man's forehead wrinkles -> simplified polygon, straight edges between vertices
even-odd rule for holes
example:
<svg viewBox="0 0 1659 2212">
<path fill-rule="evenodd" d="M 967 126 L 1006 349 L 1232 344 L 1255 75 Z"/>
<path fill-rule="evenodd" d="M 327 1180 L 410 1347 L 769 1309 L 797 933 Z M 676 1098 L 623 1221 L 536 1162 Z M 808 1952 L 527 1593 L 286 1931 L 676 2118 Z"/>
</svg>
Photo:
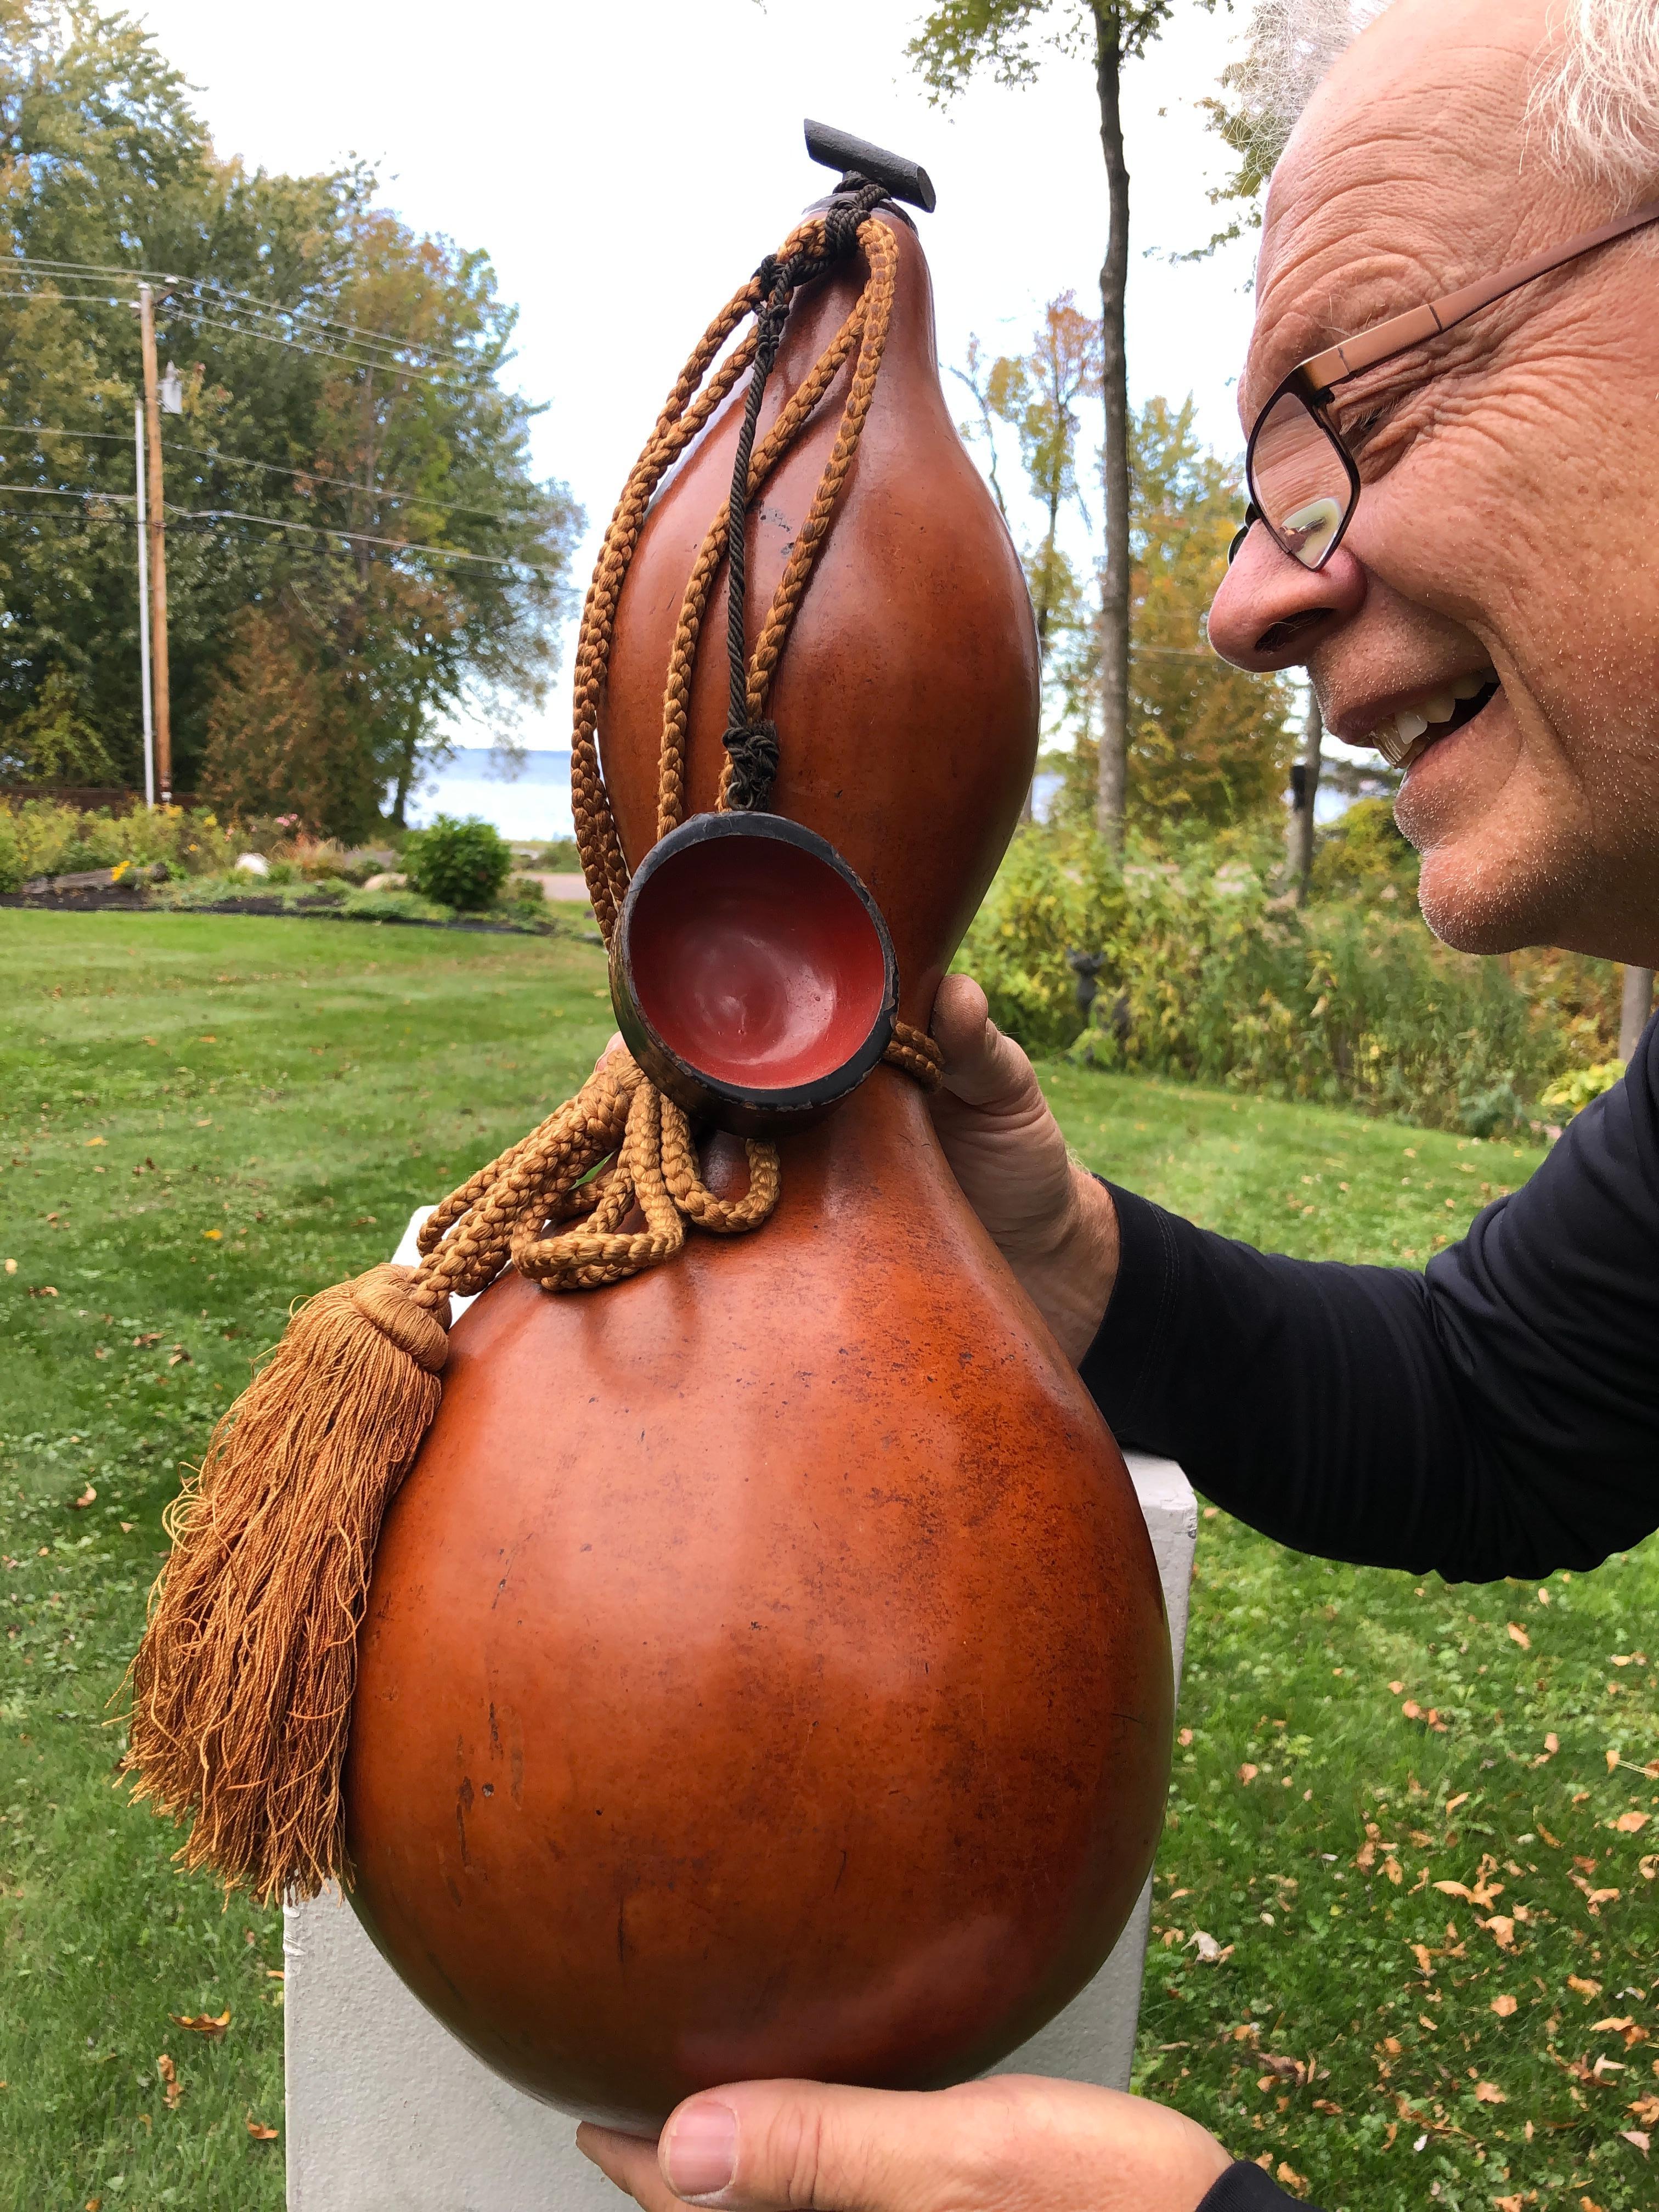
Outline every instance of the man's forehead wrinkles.
<svg viewBox="0 0 1659 2212">
<path fill-rule="evenodd" d="M 1338 340 L 1432 296 L 1437 283 L 1420 254 L 1373 233 L 1309 237 L 1300 242 L 1301 250 L 1277 266 L 1260 296 L 1258 313 L 1239 387 L 1242 405 L 1258 405 L 1297 363 Z"/>
</svg>

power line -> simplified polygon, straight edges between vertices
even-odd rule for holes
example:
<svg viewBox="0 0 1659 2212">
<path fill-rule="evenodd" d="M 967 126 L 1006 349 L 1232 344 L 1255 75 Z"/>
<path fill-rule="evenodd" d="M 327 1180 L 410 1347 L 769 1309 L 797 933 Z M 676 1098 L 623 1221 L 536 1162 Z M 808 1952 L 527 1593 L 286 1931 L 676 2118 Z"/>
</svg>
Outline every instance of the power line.
<svg viewBox="0 0 1659 2212">
<path fill-rule="evenodd" d="M 430 555 L 441 558 L 465 560 L 502 568 L 526 568 L 538 574 L 551 574 L 558 573 L 520 556 L 495 556 L 456 549 L 416 544 L 335 526 L 253 515 L 233 510 L 191 510 L 167 505 L 167 513 L 193 521 L 234 521 L 297 531 L 403 551 Z"/>
<path fill-rule="evenodd" d="M 337 526 L 256 515 L 235 510 L 192 510 L 167 502 L 164 512 L 183 523 L 237 522 L 284 530 L 303 531 L 314 535 L 445 559 L 466 561 L 501 568 L 522 568 L 538 574 L 556 574 L 559 572 L 520 556 L 495 556 L 458 548 L 448 548 L 400 540 Z M 63 489 L 51 487 L 0 483 L 0 492 L 136 505 L 136 495 L 89 489 Z M 8 511 L 21 517 L 28 515 L 28 510 Z"/>
<path fill-rule="evenodd" d="M 232 465 L 286 476 L 310 483 L 325 484 L 368 495 L 375 499 L 428 507 L 436 511 L 465 514 L 503 523 L 514 519 L 494 510 L 483 510 L 431 499 L 419 493 L 405 493 L 365 485 L 355 480 L 333 478 L 309 470 L 289 468 L 212 449 L 191 448 L 172 441 L 162 441 L 165 451 L 193 455 L 221 465 Z M 10 433 L 35 437 L 57 437 L 131 444 L 129 434 L 0 423 L 0 434 Z"/>
<path fill-rule="evenodd" d="M 386 374 L 410 377 L 448 388 L 457 387 L 461 380 L 403 363 L 348 354 L 319 343 L 278 332 L 261 331 L 207 315 L 197 309 L 179 308 L 175 302 L 175 311 L 200 327 L 218 329 L 253 342 L 276 343 L 314 357 L 334 359 L 359 368 L 384 370 Z"/>
<path fill-rule="evenodd" d="M 313 357 L 334 359 L 357 368 L 379 369 L 390 375 L 409 377 L 447 388 L 460 388 L 463 379 L 387 358 L 346 353 L 313 340 L 291 337 L 278 331 L 264 331 L 210 316 L 177 301 L 172 304 L 175 314 L 201 327 L 217 329 L 253 342 L 280 344 Z M 57 304 L 125 306 L 131 302 L 89 295 L 0 289 L 0 298 L 51 301 Z M 457 368 L 482 366 L 456 362 Z"/>
<path fill-rule="evenodd" d="M 172 286 L 187 286 L 198 292 L 210 289 L 227 301 L 244 302 L 262 313 L 286 316 L 343 332 L 362 341 L 422 350 L 460 367 L 474 366 L 465 357 L 430 342 L 391 333 L 374 331 L 337 318 L 320 316 L 306 308 L 262 301 L 258 296 L 230 288 L 216 278 L 185 278 L 174 273 L 132 269 L 120 264 L 90 264 L 22 255 L 7 257 L 16 266 L 79 276 L 112 275 L 131 283 L 144 281 Z"/>
</svg>

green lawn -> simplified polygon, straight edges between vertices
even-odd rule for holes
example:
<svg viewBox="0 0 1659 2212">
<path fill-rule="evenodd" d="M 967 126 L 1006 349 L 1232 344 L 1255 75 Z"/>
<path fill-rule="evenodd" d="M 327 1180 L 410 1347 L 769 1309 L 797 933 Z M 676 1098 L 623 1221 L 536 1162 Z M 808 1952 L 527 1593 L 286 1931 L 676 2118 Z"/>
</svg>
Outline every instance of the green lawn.
<svg viewBox="0 0 1659 2212">
<path fill-rule="evenodd" d="M 296 1295 L 382 1256 L 413 1205 L 445 1189 L 566 1094 L 611 1028 L 600 955 L 574 942 L 192 915 L 65 916 L 0 915 L 0 2207 L 9 2212 L 163 2207 L 243 2212 L 282 2203 L 281 2143 L 254 2141 L 246 2123 L 281 2129 L 281 1959 L 278 1922 L 171 1868 L 171 1834 L 112 1788 L 120 1738 L 105 1712 L 136 1636 L 177 1475 Z M 1199 2114 L 1243 2153 L 1285 2161 L 1328 2206 L 1518 2202 L 1619 2212 L 1654 2201 L 1643 2153 L 1620 2137 L 1656 2084 L 1639 1923 L 1653 1911 L 1638 1815 L 1656 1805 L 1654 1676 L 1641 1652 L 1656 1579 L 1647 1550 L 1588 1578 L 1469 1591 L 1296 1559 L 1219 1516 L 1204 1522 L 1176 1769 L 1143 2022 L 1141 2084 Z M 1054 1103 L 1084 1157 L 1212 1225 L 1307 1255 L 1420 1260 L 1536 1155 L 1377 1122 L 1059 1069 Z M 178 2024 L 230 2012 L 218 2039 Z"/>
</svg>

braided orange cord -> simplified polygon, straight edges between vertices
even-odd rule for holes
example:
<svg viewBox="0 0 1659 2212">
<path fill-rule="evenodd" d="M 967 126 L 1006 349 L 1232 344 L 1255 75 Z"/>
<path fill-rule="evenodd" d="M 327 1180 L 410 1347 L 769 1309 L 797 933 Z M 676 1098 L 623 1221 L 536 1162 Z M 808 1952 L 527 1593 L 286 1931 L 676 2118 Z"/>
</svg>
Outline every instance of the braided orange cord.
<svg viewBox="0 0 1659 2212">
<path fill-rule="evenodd" d="M 939 1089 L 943 1079 L 944 1060 L 942 1050 L 928 1033 L 897 1018 L 884 1058 L 911 1076 L 926 1091 Z"/>
<path fill-rule="evenodd" d="M 723 502 L 708 530 L 686 586 L 670 659 L 659 755 L 657 837 L 664 837 L 684 819 L 684 762 L 691 684 L 702 618 L 716 572 L 726 556 L 730 520 L 730 499 Z M 861 296 L 809 374 L 787 404 L 751 461 L 748 481 L 750 498 L 765 480 L 829 387 L 864 330 L 867 301 Z"/>
<path fill-rule="evenodd" d="M 897 247 L 888 228 L 870 218 L 860 228 L 857 236 L 870 264 L 871 275 L 861 305 L 867 303 L 858 360 L 835 445 L 823 470 L 811 509 L 800 529 L 757 641 L 748 676 L 747 704 L 750 723 L 761 720 L 774 672 L 828 529 L 830 520 L 857 450 L 872 401 L 890 327 L 896 281 Z M 723 811 L 728 805 L 732 765 L 729 757 L 723 769 L 719 805 Z"/>
<path fill-rule="evenodd" d="M 575 1097 L 445 1199 L 424 1224 L 417 1239 L 423 1257 L 407 1296 L 426 1309 L 484 1288 L 508 1264 L 550 1291 L 599 1287 L 661 1263 L 682 1249 L 689 1223 L 717 1234 L 738 1233 L 763 1224 L 777 1204 L 781 1180 L 775 1146 L 748 1142 L 749 1188 L 737 1200 L 719 1199 L 702 1181 L 694 1134 L 683 1111 L 653 1085 L 623 1050 L 603 1060 Z M 761 285 L 751 278 L 712 320 L 670 392 L 611 515 L 584 606 L 576 655 L 572 757 L 573 817 L 595 915 L 608 943 L 629 877 L 598 754 L 597 724 L 621 593 L 655 488 L 754 361 L 753 330 L 710 369 L 741 319 L 761 305 Z M 760 634 L 747 678 L 750 714 L 758 716 L 863 432 L 890 325 L 898 258 L 891 233 L 871 218 L 858 231 L 871 272 L 856 303 L 753 454 L 747 484 L 751 497 L 790 447 L 856 347 L 857 358 L 837 437 Z M 659 771 L 658 837 L 683 819 L 690 696 L 702 621 L 729 538 L 729 501 L 711 523 L 685 588 L 666 681 Z M 939 1081 L 941 1055 L 925 1033 L 897 1023 L 887 1059 L 929 1088 Z M 809 217 L 788 237 L 778 258 L 823 240 L 823 219 Z M 720 805 L 727 805 L 731 761 L 722 771 Z M 644 1229 L 623 1228 L 637 1207 Z"/>
<path fill-rule="evenodd" d="M 706 388 L 697 391 L 711 364 L 738 322 L 762 303 L 761 282 L 753 276 L 734 294 L 705 331 L 663 405 L 653 430 L 628 478 L 605 533 L 584 606 L 575 657 L 572 765 L 573 824 L 596 918 L 608 944 L 629 876 L 605 787 L 596 744 L 599 710 L 621 588 L 637 544 L 651 495 L 671 464 L 694 438 L 754 358 L 757 333 L 752 330 L 718 367 Z M 822 217 L 809 217 L 795 228 L 779 252 L 786 258 L 805 242 L 823 240 Z"/>
<path fill-rule="evenodd" d="M 653 491 L 673 460 L 699 431 L 754 358 L 757 335 L 751 331 L 719 368 L 708 386 L 687 406 L 710 360 L 740 319 L 758 301 L 758 284 L 751 279 L 712 323 L 668 398 L 651 438 L 628 478 L 609 524 L 584 605 L 575 654 L 572 761 L 573 823 L 597 919 L 607 941 L 629 877 L 598 757 L 596 737 L 600 702 L 617 607 Z"/>
<path fill-rule="evenodd" d="M 761 1224 L 773 1211 L 781 1192 L 781 1170 L 775 1146 L 752 1139 L 745 1140 L 750 1185 L 742 1200 L 726 1200 L 715 1196 L 702 1181 L 695 1140 L 687 1117 L 676 1103 L 664 1097 L 661 1103 L 661 1159 L 665 1186 L 680 1212 L 704 1230 L 719 1234 L 741 1233 Z"/>
</svg>

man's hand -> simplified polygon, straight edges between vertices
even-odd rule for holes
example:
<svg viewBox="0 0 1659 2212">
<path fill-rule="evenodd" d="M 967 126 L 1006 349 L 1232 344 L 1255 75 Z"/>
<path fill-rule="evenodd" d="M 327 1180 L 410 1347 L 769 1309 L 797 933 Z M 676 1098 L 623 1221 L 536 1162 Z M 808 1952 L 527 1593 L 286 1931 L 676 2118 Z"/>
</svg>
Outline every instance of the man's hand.
<svg viewBox="0 0 1659 2212">
<path fill-rule="evenodd" d="M 945 1058 L 943 1085 L 930 1100 L 933 1122 L 945 1155 L 970 1205 L 1073 1362 L 1082 1359 L 1103 1318 L 1118 1267 L 1118 1230 L 1115 1209 L 1104 1188 L 1069 1159 L 1065 1141 L 1024 1052 L 990 1021 L 985 993 L 970 977 L 949 975 L 941 985 L 933 1010 L 932 1031 Z"/>
<path fill-rule="evenodd" d="M 675 2111 L 656 2144 L 586 2124 L 578 2130 L 579 2148 L 647 2212 L 677 2212 L 687 2203 L 786 2212 L 1193 2212 L 1231 2161 L 1217 2140 L 1196 2124 L 1157 2104 L 1110 2090 L 1027 2076 L 1003 2076 L 933 2094 L 881 2092 L 788 2081 L 746 2083 L 694 2097 Z"/>
</svg>

